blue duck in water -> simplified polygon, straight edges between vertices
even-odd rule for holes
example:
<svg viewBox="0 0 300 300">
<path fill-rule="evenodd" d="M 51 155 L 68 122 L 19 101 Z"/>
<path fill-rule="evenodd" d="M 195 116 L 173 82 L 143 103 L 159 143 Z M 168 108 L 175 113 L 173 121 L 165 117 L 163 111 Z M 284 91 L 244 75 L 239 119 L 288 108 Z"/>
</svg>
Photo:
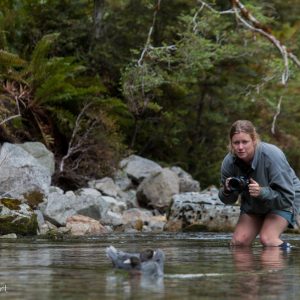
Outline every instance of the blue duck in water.
<svg viewBox="0 0 300 300">
<path fill-rule="evenodd" d="M 112 262 L 114 267 L 120 269 L 128 270 L 132 274 L 137 274 L 149 276 L 154 277 L 158 277 L 163 276 L 164 272 L 164 262 L 165 256 L 163 251 L 159 249 L 154 250 L 148 249 L 143 251 L 139 253 L 130 253 L 121 251 L 112 246 L 106 248 L 106 252 L 107 256 Z"/>
</svg>

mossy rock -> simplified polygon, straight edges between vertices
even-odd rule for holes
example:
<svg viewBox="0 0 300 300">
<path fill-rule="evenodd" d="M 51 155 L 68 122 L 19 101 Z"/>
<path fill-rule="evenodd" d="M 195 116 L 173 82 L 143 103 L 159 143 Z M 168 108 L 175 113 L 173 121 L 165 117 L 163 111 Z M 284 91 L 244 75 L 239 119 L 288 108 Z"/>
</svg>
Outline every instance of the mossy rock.
<svg viewBox="0 0 300 300">
<path fill-rule="evenodd" d="M 20 210 L 20 205 L 23 203 L 19 200 L 17 199 L 6 198 L 2 198 L 0 201 L 0 206 L 1 204 L 3 205 L 11 210 L 17 211 Z"/>
<path fill-rule="evenodd" d="M 36 235 L 38 227 L 37 217 L 34 213 L 32 209 L 26 204 L 22 203 L 20 200 L 16 199 L 6 198 L 2 198 L 0 201 L 0 235 L 11 234 L 9 233 L 14 233 L 18 235 Z"/>
<path fill-rule="evenodd" d="M 18 235 L 36 235 L 37 233 L 38 226 L 37 217 L 34 213 L 30 217 L 10 216 L 0 216 L 0 235 L 3 235 L 11 233 L 15 233 Z"/>
<path fill-rule="evenodd" d="M 135 229 L 139 231 L 142 231 L 143 227 L 143 223 L 144 224 L 142 220 L 141 219 L 137 219 L 139 220 L 136 220 L 134 226 L 133 225 L 134 229 Z"/>
<path fill-rule="evenodd" d="M 24 195 L 25 200 L 26 198 L 26 203 L 33 209 L 37 208 L 38 205 L 42 202 L 43 202 L 44 195 L 41 192 L 37 191 L 32 191 L 25 194 Z"/>
</svg>

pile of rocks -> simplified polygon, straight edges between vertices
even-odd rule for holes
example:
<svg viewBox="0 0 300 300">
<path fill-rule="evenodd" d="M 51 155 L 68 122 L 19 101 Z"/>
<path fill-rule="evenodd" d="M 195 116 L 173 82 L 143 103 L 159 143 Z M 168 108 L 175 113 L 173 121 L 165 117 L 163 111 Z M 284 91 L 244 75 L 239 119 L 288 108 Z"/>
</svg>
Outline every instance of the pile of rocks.
<svg viewBox="0 0 300 300">
<path fill-rule="evenodd" d="M 4 143 L 1 148 L 0 157 L 0 224 L 0 235 L 15 233 L 19 235 L 58 233 L 76 235 L 97 235 L 112 232 L 151 232 L 191 230 L 231 230 L 238 219 L 239 210 L 237 206 L 224 206 L 218 199 L 218 191 L 214 186 L 201 192 L 199 182 L 193 179 L 192 176 L 179 167 L 164 168 L 155 162 L 135 155 L 131 155 L 121 161 L 119 169 L 113 177 L 107 177 L 90 181 L 87 187 L 72 191 L 66 191 L 51 185 L 51 177 L 54 171 L 54 156 L 43 144 L 39 143 L 12 144 Z"/>
</svg>

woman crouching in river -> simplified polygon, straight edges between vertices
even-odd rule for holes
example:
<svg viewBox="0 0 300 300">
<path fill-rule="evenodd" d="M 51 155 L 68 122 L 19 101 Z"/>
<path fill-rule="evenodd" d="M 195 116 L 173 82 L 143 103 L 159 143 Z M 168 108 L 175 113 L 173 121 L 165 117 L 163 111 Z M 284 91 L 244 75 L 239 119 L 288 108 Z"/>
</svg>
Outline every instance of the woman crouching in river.
<svg viewBox="0 0 300 300">
<path fill-rule="evenodd" d="M 226 204 L 231 204 L 235 203 L 240 195 L 241 199 L 240 216 L 232 237 L 231 246 L 250 246 L 258 235 L 263 246 L 278 246 L 284 249 L 290 247 L 290 244 L 281 240 L 281 234 L 289 227 L 294 227 L 296 221 L 296 217 L 300 204 L 300 181 L 293 170 L 290 166 L 284 154 L 279 148 L 274 145 L 260 141 L 260 139 L 253 124 L 247 120 L 237 120 L 231 127 L 229 136 L 230 140 L 230 151 L 225 157 L 222 163 L 221 174 L 222 187 L 219 192 L 219 197 L 222 202 Z"/>
</svg>

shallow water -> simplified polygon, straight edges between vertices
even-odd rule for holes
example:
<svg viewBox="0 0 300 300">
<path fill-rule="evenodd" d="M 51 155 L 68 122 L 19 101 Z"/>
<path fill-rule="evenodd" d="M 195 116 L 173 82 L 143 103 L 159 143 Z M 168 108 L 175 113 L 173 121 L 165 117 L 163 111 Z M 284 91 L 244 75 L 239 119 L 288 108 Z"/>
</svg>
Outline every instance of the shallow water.
<svg viewBox="0 0 300 300">
<path fill-rule="evenodd" d="M 300 235 L 285 235 L 284 239 L 289 241 L 296 247 L 287 252 L 276 248 L 264 249 L 257 242 L 252 249 L 231 249 L 227 246 L 230 239 L 230 234 L 196 233 L 181 233 L 179 234 L 115 234 L 103 237 L 58 241 L 54 242 L 40 239 L 19 239 L 15 241 L 0 240 L 0 255 L 1 259 L 0 278 L 0 299 L 144 299 L 266 299 L 300 299 Z M 112 245 L 124 251 L 135 251 L 148 248 L 162 248 L 166 253 L 165 276 L 158 280 L 148 280 L 144 278 L 130 276 L 125 272 L 118 270 L 114 270 L 105 255 L 105 247 Z"/>
</svg>

